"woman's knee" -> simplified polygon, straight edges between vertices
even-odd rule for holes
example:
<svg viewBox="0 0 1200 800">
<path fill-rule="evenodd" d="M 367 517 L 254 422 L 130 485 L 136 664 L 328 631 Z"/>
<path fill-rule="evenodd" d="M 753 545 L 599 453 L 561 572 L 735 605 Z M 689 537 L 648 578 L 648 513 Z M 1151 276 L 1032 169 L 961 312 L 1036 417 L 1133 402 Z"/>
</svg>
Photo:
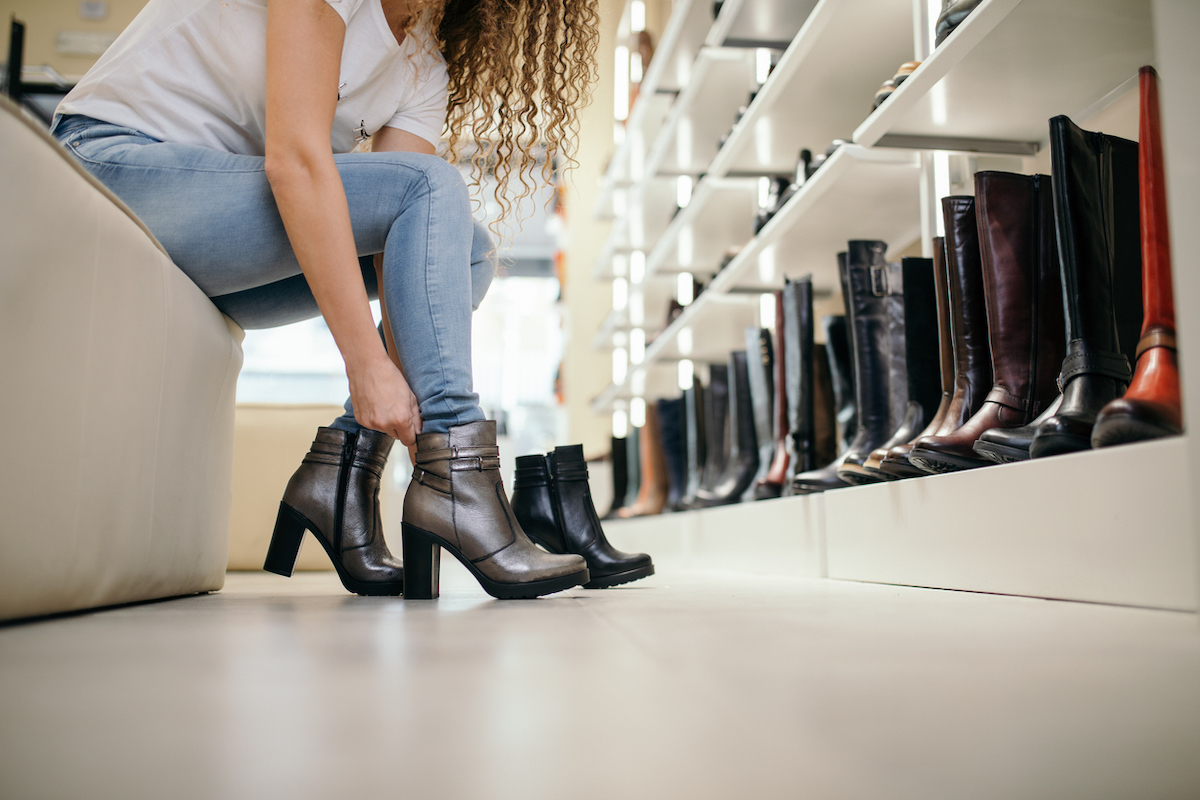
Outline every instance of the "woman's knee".
<svg viewBox="0 0 1200 800">
<path fill-rule="evenodd" d="M 498 257 L 495 243 L 486 224 L 473 219 L 473 226 L 471 258 L 472 309 L 477 309 L 485 296 L 497 271 Z"/>
</svg>

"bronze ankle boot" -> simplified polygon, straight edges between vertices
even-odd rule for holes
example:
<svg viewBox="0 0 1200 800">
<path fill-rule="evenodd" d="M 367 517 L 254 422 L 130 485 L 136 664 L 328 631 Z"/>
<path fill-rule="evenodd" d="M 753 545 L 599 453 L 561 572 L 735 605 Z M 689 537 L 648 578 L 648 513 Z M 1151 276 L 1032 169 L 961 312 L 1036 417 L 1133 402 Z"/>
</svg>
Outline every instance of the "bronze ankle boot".
<svg viewBox="0 0 1200 800">
<path fill-rule="evenodd" d="M 286 486 L 263 570 L 286 576 L 292 575 L 305 530 L 310 531 L 326 551 L 346 589 L 360 595 L 400 595 L 404 588 L 404 573 L 401 565 L 391 554 L 384 539 L 379 506 L 379 484 L 394 440 L 384 434 L 365 429 L 356 434 L 330 428 L 319 428 L 309 452 Z"/>
<path fill-rule="evenodd" d="M 537 597 L 587 583 L 591 578 L 582 556 L 550 554 L 536 547 L 523 531 L 510 506 L 499 471 L 500 464 L 494 420 L 455 426 L 446 433 L 427 433 L 417 436 L 416 467 L 404 502 L 403 551 L 406 574 L 406 598 L 431 599 L 439 597 L 440 550 L 445 549 L 459 559 L 489 594 L 500 599 Z"/>
</svg>

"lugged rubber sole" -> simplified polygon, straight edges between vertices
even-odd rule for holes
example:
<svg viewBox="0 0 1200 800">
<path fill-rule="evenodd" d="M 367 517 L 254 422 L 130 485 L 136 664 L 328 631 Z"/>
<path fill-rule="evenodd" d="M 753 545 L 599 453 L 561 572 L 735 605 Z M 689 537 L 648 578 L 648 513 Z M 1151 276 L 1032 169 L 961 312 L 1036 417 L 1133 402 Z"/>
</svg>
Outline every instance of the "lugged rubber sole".
<svg viewBox="0 0 1200 800">
<path fill-rule="evenodd" d="M 435 534 L 405 522 L 402 526 L 403 548 L 406 573 L 409 577 L 405 599 L 436 599 L 439 594 L 437 575 L 440 565 L 439 550 L 446 550 L 468 569 L 487 593 L 498 599 L 531 599 L 586 584 L 591 578 L 587 568 L 565 576 L 537 581 L 510 584 L 500 583 L 489 579 L 463 554 Z M 409 558 L 423 562 L 413 565 L 416 575 L 409 572 Z M 421 576 L 422 580 L 411 580 L 417 576 Z M 428 560 L 422 553 L 428 553 Z"/>
<path fill-rule="evenodd" d="M 285 502 L 281 502 L 263 570 L 287 577 L 292 577 L 305 531 L 310 531 L 326 552 L 344 587 L 354 594 L 365 596 L 397 596 L 403 593 L 404 581 L 377 583 L 359 581 L 346 573 L 323 536 L 318 533 L 318 528 L 302 514 L 294 509 Z"/>
<path fill-rule="evenodd" d="M 909 454 L 909 460 L 911 464 L 930 473 L 941 474 L 990 466 L 992 462 L 966 459 L 962 457 L 915 448 Z"/>
<path fill-rule="evenodd" d="M 604 589 L 629 583 L 655 574 L 654 564 L 644 566 L 607 576 L 598 577 L 583 585 L 583 589 Z"/>
<path fill-rule="evenodd" d="M 972 449 L 980 456 L 998 464 L 1015 463 L 1022 461 L 1029 460 L 1030 456 L 1027 449 L 1020 448 L 997 444 L 992 442 L 976 441 Z"/>
</svg>

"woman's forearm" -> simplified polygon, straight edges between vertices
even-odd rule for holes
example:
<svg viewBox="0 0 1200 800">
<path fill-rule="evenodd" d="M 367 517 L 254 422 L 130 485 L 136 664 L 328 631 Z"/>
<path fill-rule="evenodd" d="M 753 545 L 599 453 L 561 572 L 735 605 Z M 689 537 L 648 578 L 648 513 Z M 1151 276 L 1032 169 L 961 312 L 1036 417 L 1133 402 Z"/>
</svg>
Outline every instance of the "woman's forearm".
<svg viewBox="0 0 1200 800">
<path fill-rule="evenodd" d="M 268 162 L 268 177 L 291 244 L 315 298 L 346 363 L 348 373 L 366 370 L 387 357 L 375 328 L 356 253 L 345 192 L 331 155 L 315 153 L 311 156 L 285 155 Z"/>
</svg>

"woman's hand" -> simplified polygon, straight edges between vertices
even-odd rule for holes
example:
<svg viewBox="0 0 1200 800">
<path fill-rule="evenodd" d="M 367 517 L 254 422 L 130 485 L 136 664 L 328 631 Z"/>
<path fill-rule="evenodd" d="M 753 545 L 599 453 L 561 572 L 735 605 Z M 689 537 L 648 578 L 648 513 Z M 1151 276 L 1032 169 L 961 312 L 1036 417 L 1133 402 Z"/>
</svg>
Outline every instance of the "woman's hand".
<svg viewBox="0 0 1200 800">
<path fill-rule="evenodd" d="M 421 430 L 421 422 L 417 400 L 400 370 L 389 360 L 385 358 L 375 361 L 368 367 L 348 369 L 351 397 L 356 419 L 361 426 L 387 434 L 409 447 L 415 443 L 416 436 Z"/>
</svg>

